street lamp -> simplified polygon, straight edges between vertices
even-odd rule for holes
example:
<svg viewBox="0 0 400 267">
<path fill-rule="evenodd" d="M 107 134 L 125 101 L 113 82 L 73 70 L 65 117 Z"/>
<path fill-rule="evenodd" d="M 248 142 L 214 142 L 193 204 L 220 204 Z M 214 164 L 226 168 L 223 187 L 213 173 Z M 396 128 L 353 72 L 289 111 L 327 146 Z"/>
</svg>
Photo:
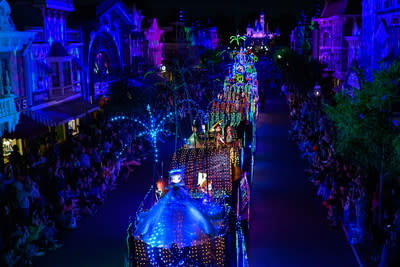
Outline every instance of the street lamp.
<svg viewBox="0 0 400 267">
<path fill-rule="evenodd" d="M 321 95 L 321 87 L 318 82 L 317 82 L 314 88 L 314 94 L 316 97 L 320 97 Z"/>
<path fill-rule="evenodd" d="M 315 125 L 316 127 L 319 123 L 320 115 L 320 101 L 321 91 L 321 87 L 318 82 L 317 82 L 314 88 L 314 95 L 316 98 L 317 99 L 316 104 L 316 109 L 317 109 L 315 113 Z"/>
</svg>

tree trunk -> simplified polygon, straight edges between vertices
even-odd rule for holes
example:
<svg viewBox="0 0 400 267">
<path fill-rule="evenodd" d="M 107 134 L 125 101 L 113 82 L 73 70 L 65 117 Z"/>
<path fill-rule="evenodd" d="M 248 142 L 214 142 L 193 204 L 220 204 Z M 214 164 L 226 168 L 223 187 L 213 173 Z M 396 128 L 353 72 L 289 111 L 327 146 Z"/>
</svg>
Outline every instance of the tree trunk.
<svg viewBox="0 0 400 267">
<path fill-rule="evenodd" d="M 173 91 L 174 104 L 175 120 L 176 127 L 175 132 L 175 150 L 174 148 L 175 152 L 177 149 L 178 133 L 178 116 L 177 111 L 176 94 L 176 88 L 174 88 Z"/>
<path fill-rule="evenodd" d="M 384 176 L 383 173 L 382 168 L 381 168 L 379 176 L 379 196 L 378 213 L 379 211 L 378 218 L 378 222 L 381 227 L 382 225 L 382 219 L 383 213 L 382 202 L 383 184 L 383 180 Z"/>
</svg>

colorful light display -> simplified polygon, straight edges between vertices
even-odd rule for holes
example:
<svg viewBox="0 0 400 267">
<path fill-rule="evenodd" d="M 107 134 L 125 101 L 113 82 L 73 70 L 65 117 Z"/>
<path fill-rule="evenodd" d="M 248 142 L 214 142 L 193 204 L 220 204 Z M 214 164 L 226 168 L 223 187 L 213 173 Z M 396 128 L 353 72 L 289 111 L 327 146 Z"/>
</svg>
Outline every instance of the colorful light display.
<svg viewBox="0 0 400 267">
<path fill-rule="evenodd" d="M 134 230 L 130 233 L 134 250 L 131 254 L 131 263 L 140 266 L 225 266 L 232 263 L 238 266 L 248 266 L 246 246 L 240 221 L 249 219 L 250 190 L 246 174 L 242 177 L 243 157 L 244 153 L 242 140 L 237 139 L 236 128 L 244 121 L 251 122 L 253 135 L 248 137 L 252 148 L 250 153 L 254 153 L 255 123 L 258 113 L 258 89 L 257 72 L 255 67 L 258 57 L 250 50 L 242 49 L 231 54 L 233 63 L 223 87 L 217 97 L 208 106 L 206 116 L 201 112 L 196 112 L 197 119 L 209 126 L 198 134 L 194 127 L 194 132 L 186 144 L 175 152 L 172 158 L 169 187 L 157 202 L 152 204 L 148 212 L 142 208 L 137 215 L 137 223 Z M 227 200 L 232 199 L 234 205 L 236 196 L 232 196 L 233 189 L 233 181 L 238 181 L 237 215 L 229 218 L 228 212 L 224 213 L 224 226 L 218 235 L 211 234 L 213 223 L 209 224 L 207 218 L 211 221 L 221 215 L 219 206 L 231 211 L 230 205 L 225 204 Z M 186 107 L 191 112 L 199 106 L 189 99 L 178 103 L 183 111 Z M 238 36 L 230 41 L 237 42 L 246 38 Z M 154 122 L 150 122 L 150 128 L 157 128 Z M 229 244 L 228 240 L 234 241 Z"/>
<path fill-rule="evenodd" d="M 179 180 L 180 182 L 171 184 L 168 192 L 155 204 L 147 211 L 142 209 L 138 212 L 135 225 L 131 223 L 128 229 L 128 245 L 131 251 L 130 256 L 131 263 L 137 266 L 225 266 L 226 258 L 226 240 L 229 220 L 230 208 L 224 205 L 218 204 L 214 202 L 203 202 L 192 198 L 182 182 L 183 176 L 182 169 L 175 169 L 170 171 L 171 179 Z"/>
<path fill-rule="evenodd" d="M 230 148 L 221 149 L 211 148 L 199 148 L 195 149 L 181 148 L 174 153 L 171 164 L 172 167 L 179 167 L 184 166 L 184 181 L 186 186 L 194 197 L 198 198 L 202 197 L 203 193 L 209 189 L 214 198 L 221 198 L 231 194 L 232 190 L 232 175 L 230 155 Z M 199 173 L 205 173 L 207 176 L 206 181 L 208 185 L 201 181 L 202 177 Z"/>
<path fill-rule="evenodd" d="M 210 103 L 211 107 L 208 114 L 208 124 L 209 128 L 217 122 L 223 119 L 223 125 L 229 124 L 234 127 L 238 126 L 242 120 L 247 120 L 254 123 L 258 115 L 258 103 L 259 99 L 258 92 L 258 86 L 257 73 L 255 65 L 259 58 L 249 49 L 245 50 L 242 48 L 238 51 L 233 51 L 231 55 L 233 63 L 228 76 L 226 76 L 222 93 L 217 96 L 219 97 Z"/>
<path fill-rule="evenodd" d="M 111 122 L 122 120 L 130 120 L 134 122 L 139 124 L 144 130 L 135 136 L 138 137 L 142 137 L 144 136 L 148 138 L 152 146 L 154 153 L 154 163 L 158 163 L 159 159 L 158 157 L 159 153 L 157 145 L 158 140 L 161 136 L 170 134 L 165 128 L 165 124 L 173 117 L 173 112 L 169 113 L 158 121 L 156 119 L 153 115 L 150 105 L 147 105 L 148 121 L 144 122 L 138 119 L 127 116 L 121 115 L 123 116 L 115 116 L 110 119 Z"/>
</svg>

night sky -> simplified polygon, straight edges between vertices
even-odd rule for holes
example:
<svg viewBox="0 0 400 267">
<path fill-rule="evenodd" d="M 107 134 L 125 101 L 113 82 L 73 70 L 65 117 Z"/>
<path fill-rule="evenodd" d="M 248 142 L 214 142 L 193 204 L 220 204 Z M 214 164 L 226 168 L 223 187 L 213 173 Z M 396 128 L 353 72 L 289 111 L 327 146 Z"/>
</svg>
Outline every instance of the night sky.
<svg viewBox="0 0 400 267">
<path fill-rule="evenodd" d="M 146 18 L 155 17 L 159 20 L 159 25 L 166 25 L 170 22 L 177 20 L 179 9 L 183 9 L 184 13 L 185 21 L 194 21 L 199 20 L 203 25 L 207 23 L 209 17 L 212 24 L 218 27 L 219 32 L 221 35 L 225 34 L 224 38 L 237 32 L 244 33 L 246 27 L 248 23 L 253 24 L 255 19 L 258 18 L 261 10 L 265 13 L 266 19 L 269 23 L 272 30 L 275 30 L 278 26 L 282 35 L 287 36 L 295 24 L 296 19 L 303 10 L 310 16 L 314 15 L 317 5 L 324 2 L 323 0 L 219 0 L 201 0 L 197 1 L 189 0 L 144 0 L 140 1 L 128 0 L 122 0 L 130 7 L 134 2 L 139 9 L 141 9 Z M 95 7 L 101 0 L 76 0 L 75 5 L 77 13 L 81 13 L 80 10 L 84 10 L 84 14 L 89 14 L 87 10 L 93 10 L 92 14 L 95 16 Z"/>
</svg>

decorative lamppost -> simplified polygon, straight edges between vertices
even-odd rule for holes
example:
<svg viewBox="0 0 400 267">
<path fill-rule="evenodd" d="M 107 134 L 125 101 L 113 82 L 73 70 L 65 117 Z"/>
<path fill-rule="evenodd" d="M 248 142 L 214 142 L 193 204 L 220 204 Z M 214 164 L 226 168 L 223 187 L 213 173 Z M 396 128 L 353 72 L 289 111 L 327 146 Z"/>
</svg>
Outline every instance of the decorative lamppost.
<svg viewBox="0 0 400 267">
<path fill-rule="evenodd" d="M 314 96 L 318 98 L 321 96 L 321 87 L 318 82 L 317 82 L 314 88 Z"/>
<path fill-rule="evenodd" d="M 315 116 L 315 127 L 317 127 L 319 122 L 320 106 L 321 91 L 321 87 L 318 82 L 317 82 L 315 86 L 314 87 L 314 95 L 316 98 L 316 112 L 314 112 Z"/>
</svg>

